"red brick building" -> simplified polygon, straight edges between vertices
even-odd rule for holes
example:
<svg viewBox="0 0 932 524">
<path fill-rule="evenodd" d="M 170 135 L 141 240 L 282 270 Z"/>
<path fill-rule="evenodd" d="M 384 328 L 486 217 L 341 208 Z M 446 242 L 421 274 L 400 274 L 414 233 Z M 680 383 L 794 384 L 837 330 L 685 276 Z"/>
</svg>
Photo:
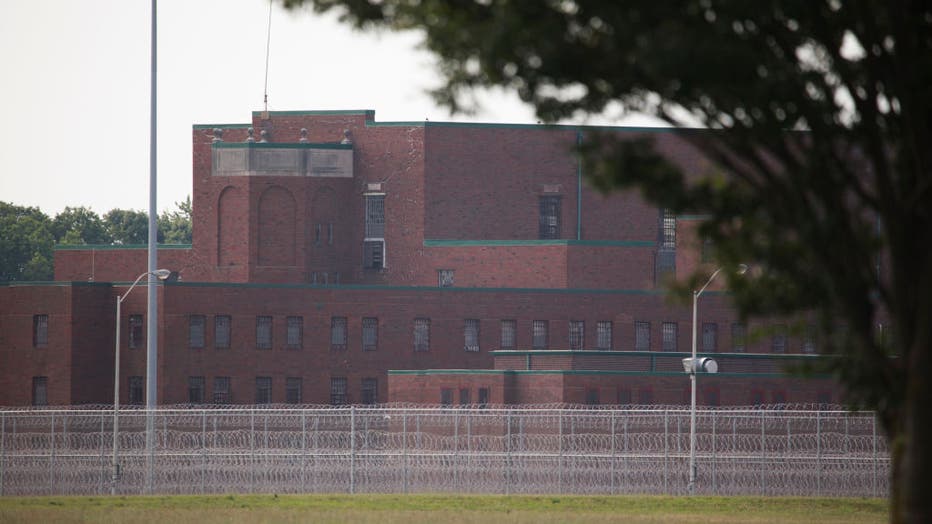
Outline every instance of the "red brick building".
<svg viewBox="0 0 932 524">
<path fill-rule="evenodd" d="M 159 286 L 159 403 L 304 403 L 441 402 L 546 403 L 682 403 L 688 383 L 679 361 L 691 347 L 690 307 L 671 304 L 659 282 L 665 275 L 690 274 L 701 260 L 701 245 L 693 233 L 698 217 L 673 216 L 649 205 L 632 191 L 605 196 L 588 187 L 572 148 L 589 129 L 584 127 L 375 121 L 372 111 L 253 112 L 251 123 L 193 127 L 193 245 L 160 247 L 159 266 L 176 272 L 179 280 Z M 115 300 L 146 267 L 145 246 L 60 247 L 55 254 L 55 282 L 0 285 L 0 405 L 112 403 Z M 701 297 L 700 352 L 719 353 L 722 374 L 699 380 L 707 403 L 837 402 L 838 390 L 828 379 L 802 380 L 785 377 L 780 361 L 815 357 L 814 341 L 789 336 L 780 328 L 770 339 L 752 339 L 714 286 Z M 139 288 L 122 304 L 121 398 L 142 403 L 145 371 L 145 288 Z M 706 171 L 711 163 L 673 129 L 608 129 L 626 139 L 652 133 L 659 150 L 691 174 Z"/>
</svg>

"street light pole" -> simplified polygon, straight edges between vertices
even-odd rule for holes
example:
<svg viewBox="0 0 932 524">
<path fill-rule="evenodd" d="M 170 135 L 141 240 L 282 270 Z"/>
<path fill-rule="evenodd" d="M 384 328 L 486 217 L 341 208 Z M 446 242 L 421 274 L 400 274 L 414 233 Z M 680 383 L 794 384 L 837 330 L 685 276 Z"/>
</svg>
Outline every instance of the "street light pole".
<svg viewBox="0 0 932 524">
<path fill-rule="evenodd" d="M 696 406 L 698 362 L 697 355 L 697 322 L 698 298 L 724 268 L 719 266 L 712 274 L 704 285 L 699 289 L 693 291 L 692 310 L 692 332 L 691 359 L 689 369 L 691 388 L 689 468 L 687 490 L 690 495 L 695 495 L 697 470 L 696 459 Z M 738 275 L 744 274 L 749 267 L 741 263 L 738 267 Z"/>
<path fill-rule="evenodd" d="M 118 460 L 119 450 L 118 442 L 119 430 L 120 382 L 120 343 L 121 309 L 122 302 L 139 282 L 143 278 L 150 274 L 163 281 L 169 277 L 171 273 L 168 269 L 160 269 L 150 272 L 146 272 L 138 276 L 126 292 L 122 295 L 117 297 L 116 302 L 115 332 L 114 383 L 113 433 L 112 442 L 113 447 L 111 485 L 110 490 L 112 495 L 116 495 L 116 485 L 121 475 L 121 468 Z"/>
</svg>

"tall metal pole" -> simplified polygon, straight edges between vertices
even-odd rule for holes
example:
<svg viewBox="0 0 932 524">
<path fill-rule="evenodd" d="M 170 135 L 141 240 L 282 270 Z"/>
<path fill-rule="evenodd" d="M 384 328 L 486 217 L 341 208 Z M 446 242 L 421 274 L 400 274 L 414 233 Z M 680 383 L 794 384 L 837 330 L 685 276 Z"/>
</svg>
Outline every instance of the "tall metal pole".
<svg viewBox="0 0 932 524">
<path fill-rule="evenodd" d="M 158 303 L 155 271 L 157 270 L 157 0 L 151 0 L 150 111 L 150 159 L 148 250 L 148 293 L 147 314 L 148 318 L 147 333 L 147 362 L 146 399 L 147 417 L 146 440 L 147 472 L 147 486 L 151 491 L 152 481 L 152 453 L 154 445 L 154 410 L 157 404 L 157 375 L 158 353 L 157 349 Z"/>
<path fill-rule="evenodd" d="M 118 459 L 118 435 L 119 431 L 118 426 L 119 419 L 118 414 L 119 409 L 120 359 L 120 331 L 121 307 L 122 297 L 118 296 L 116 300 L 116 314 L 115 345 L 114 397 L 113 420 L 113 439 L 112 470 L 110 492 L 111 496 L 116 495 L 116 485 L 119 477 L 120 469 Z"/>
<path fill-rule="evenodd" d="M 692 363 L 690 372 L 691 392 L 690 427 L 690 441 L 689 464 L 688 482 L 687 489 L 690 495 L 695 494 L 696 469 L 696 461 L 695 457 L 696 447 L 696 378 L 697 342 L 697 308 L 698 300 L 701 290 L 697 291 L 693 290 L 692 313 L 692 338 L 691 351 Z"/>
</svg>

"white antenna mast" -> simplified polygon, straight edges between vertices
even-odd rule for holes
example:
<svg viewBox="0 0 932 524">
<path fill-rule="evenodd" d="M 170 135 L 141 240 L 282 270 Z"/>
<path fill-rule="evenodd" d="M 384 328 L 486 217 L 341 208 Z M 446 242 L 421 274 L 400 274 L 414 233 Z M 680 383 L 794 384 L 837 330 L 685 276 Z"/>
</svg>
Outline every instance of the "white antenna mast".
<svg viewBox="0 0 932 524">
<path fill-rule="evenodd" d="M 264 108 L 264 113 L 268 114 L 268 76 L 269 66 L 270 44 L 271 30 L 272 8 L 272 0 L 269 0 L 269 10 L 267 30 L 267 43 L 266 54 L 265 75 L 264 94 L 263 98 Z"/>
</svg>

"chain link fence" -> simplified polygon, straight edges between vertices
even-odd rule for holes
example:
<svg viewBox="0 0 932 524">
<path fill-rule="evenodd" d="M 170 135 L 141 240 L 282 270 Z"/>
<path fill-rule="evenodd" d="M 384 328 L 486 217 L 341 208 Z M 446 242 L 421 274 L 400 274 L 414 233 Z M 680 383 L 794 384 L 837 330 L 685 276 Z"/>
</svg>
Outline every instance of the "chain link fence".
<svg viewBox="0 0 932 524">
<path fill-rule="evenodd" d="M 112 409 L 0 410 L 0 495 L 270 493 L 384 493 L 439 492 L 462 493 L 686 494 L 689 455 L 689 409 L 681 407 L 623 408 L 388 407 L 227 407 L 119 411 L 116 453 L 120 474 L 114 479 L 114 415 Z M 699 409 L 697 419 L 697 493 L 709 495 L 771 495 L 888 496 L 890 468 L 888 446 L 871 413 L 825 410 L 757 409 Z"/>
</svg>

